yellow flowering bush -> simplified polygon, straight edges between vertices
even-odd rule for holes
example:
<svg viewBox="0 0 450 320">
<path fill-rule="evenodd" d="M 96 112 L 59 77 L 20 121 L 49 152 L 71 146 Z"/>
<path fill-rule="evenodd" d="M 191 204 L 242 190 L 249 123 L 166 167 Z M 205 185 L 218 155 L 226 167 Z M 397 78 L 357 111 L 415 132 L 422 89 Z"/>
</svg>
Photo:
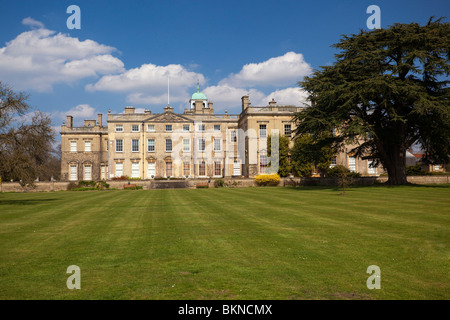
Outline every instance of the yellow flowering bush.
<svg viewBox="0 0 450 320">
<path fill-rule="evenodd" d="M 276 186 L 279 184 L 280 180 L 280 176 L 277 174 L 261 174 L 263 175 L 259 175 L 255 178 L 255 182 L 260 186 Z"/>
</svg>

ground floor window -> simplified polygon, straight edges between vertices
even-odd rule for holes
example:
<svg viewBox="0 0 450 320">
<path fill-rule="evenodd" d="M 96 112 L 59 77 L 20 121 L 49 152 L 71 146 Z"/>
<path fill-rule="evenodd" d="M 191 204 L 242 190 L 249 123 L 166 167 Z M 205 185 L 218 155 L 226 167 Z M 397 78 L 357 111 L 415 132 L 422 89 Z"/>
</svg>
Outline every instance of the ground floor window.
<svg viewBox="0 0 450 320">
<path fill-rule="evenodd" d="M 76 181 L 77 179 L 77 165 L 70 165 L 69 180 L 72 181 Z"/>
<path fill-rule="evenodd" d="M 183 175 L 185 176 L 189 176 L 190 174 L 190 162 L 183 162 Z"/>
<path fill-rule="evenodd" d="M 239 161 L 237 160 L 235 160 L 233 164 L 233 175 L 236 176 L 242 175 L 241 174 L 241 165 Z"/>
<path fill-rule="evenodd" d="M 147 176 L 148 178 L 152 178 L 156 175 L 155 162 L 148 162 Z"/>
<path fill-rule="evenodd" d="M 130 177 L 135 178 L 140 178 L 140 163 L 138 162 L 133 162 L 132 165 L 132 176 Z"/>
<path fill-rule="evenodd" d="M 199 164 L 199 176 L 206 176 L 206 165 L 205 161 L 201 161 Z"/>
<path fill-rule="evenodd" d="M 220 161 L 216 161 L 215 163 L 214 161 L 214 175 L 217 176 L 221 176 L 222 174 L 222 170 L 221 163 Z"/>
<path fill-rule="evenodd" d="M 168 177 L 172 176 L 172 162 L 166 162 L 166 176 Z"/>
<path fill-rule="evenodd" d="M 123 163 L 119 162 L 118 161 L 115 165 L 115 175 L 116 177 L 120 177 L 123 176 Z"/>
<path fill-rule="evenodd" d="M 260 173 L 262 174 L 267 173 L 268 161 L 268 159 L 267 155 L 260 155 Z"/>
<path fill-rule="evenodd" d="M 375 171 L 374 161 L 372 160 L 370 161 L 368 161 L 368 172 L 369 174 L 373 174 L 377 173 Z"/>
<path fill-rule="evenodd" d="M 83 180 L 88 181 L 92 180 L 92 166 L 90 165 L 85 165 L 84 168 L 84 176 Z"/>
<path fill-rule="evenodd" d="M 348 159 L 349 163 L 349 170 L 353 172 L 356 172 L 356 158 L 352 156 L 351 155 Z"/>
<path fill-rule="evenodd" d="M 102 180 L 106 180 L 107 175 L 107 171 L 106 168 L 108 168 L 104 165 L 101 165 L 101 178 Z"/>
</svg>

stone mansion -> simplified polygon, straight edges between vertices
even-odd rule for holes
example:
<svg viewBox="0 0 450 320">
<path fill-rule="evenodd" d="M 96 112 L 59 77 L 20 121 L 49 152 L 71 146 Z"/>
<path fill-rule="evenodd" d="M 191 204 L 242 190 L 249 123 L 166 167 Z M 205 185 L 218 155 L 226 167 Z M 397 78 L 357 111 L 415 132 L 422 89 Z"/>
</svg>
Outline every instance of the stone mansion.
<svg viewBox="0 0 450 320">
<path fill-rule="evenodd" d="M 113 114 L 109 111 L 107 117 L 107 125 L 103 125 L 103 114 L 98 114 L 98 120 L 84 120 L 84 126 L 73 127 L 73 117 L 69 115 L 61 128 L 61 179 L 68 181 L 110 179 L 123 176 L 140 179 L 151 179 L 159 177 L 208 178 L 251 177 L 267 172 L 271 159 L 267 155 L 267 138 L 276 133 L 290 137 L 295 125 L 292 121 L 292 115 L 303 108 L 289 105 L 279 105 L 273 100 L 266 106 L 252 107 L 248 96 L 242 96 L 242 110 L 240 114 L 214 114 L 213 103 L 197 89 L 189 101 L 189 107 L 181 114 L 175 113 L 170 106 L 165 107 L 163 113 L 154 114 L 149 110 L 137 114 L 134 107 L 125 107 L 124 113 Z M 341 153 L 333 161 L 333 166 L 337 163 L 346 165 L 350 170 L 365 174 L 376 175 L 380 169 L 371 167 L 368 161 L 355 158 L 346 153 Z"/>
</svg>

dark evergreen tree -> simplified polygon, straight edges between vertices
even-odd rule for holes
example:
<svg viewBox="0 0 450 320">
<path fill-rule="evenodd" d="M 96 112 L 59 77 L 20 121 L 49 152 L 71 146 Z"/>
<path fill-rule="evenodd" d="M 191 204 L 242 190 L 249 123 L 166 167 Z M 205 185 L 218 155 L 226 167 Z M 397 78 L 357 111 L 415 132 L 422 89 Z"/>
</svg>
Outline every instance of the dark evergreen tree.
<svg viewBox="0 0 450 320">
<path fill-rule="evenodd" d="M 414 143 L 420 143 L 426 154 L 425 161 L 432 163 L 448 163 L 450 159 L 450 122 L 449 87 L 450 25 L 439 19 L 435 20 L 431 19 L 424 27 L 416 23 L 406 24 L 395 24 L 388 28 L 344 36 L 334 47 L 340 50 L 333 65 L 323 67 L 299 83 L 310 95 L 310 106 L 295 116 L 297 127 L 295 135 L 311 134 L 314 140 L 319 142 L 327 139 L 327 143 L 335 150 L 342 149 L 346 143 L 355 143 L 359 145 L 351 151 L 357 156 L 367 159 L 372 159 L 386 169 L 389 175 L 388 184 L 406 184 L 406 150 Z M 335 134 L 332 138 L 324 138 L 322 133 L 335 130 Z"/>
</svg>

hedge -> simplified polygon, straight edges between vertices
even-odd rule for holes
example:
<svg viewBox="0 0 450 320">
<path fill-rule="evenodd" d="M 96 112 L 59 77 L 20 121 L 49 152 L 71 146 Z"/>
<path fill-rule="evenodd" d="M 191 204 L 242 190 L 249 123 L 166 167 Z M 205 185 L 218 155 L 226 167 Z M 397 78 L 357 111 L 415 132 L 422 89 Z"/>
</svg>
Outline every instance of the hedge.
<svg viewBox="0 0 450 320">
<path fill-rule="evenodd" d="M 280 176 L 277 174 L 261 174 L 263 175 L 258 175 L 255 179 L 256 184 L 260 186 L 276 186 L 279 184 L 280 180 Z"/>
</svg>

